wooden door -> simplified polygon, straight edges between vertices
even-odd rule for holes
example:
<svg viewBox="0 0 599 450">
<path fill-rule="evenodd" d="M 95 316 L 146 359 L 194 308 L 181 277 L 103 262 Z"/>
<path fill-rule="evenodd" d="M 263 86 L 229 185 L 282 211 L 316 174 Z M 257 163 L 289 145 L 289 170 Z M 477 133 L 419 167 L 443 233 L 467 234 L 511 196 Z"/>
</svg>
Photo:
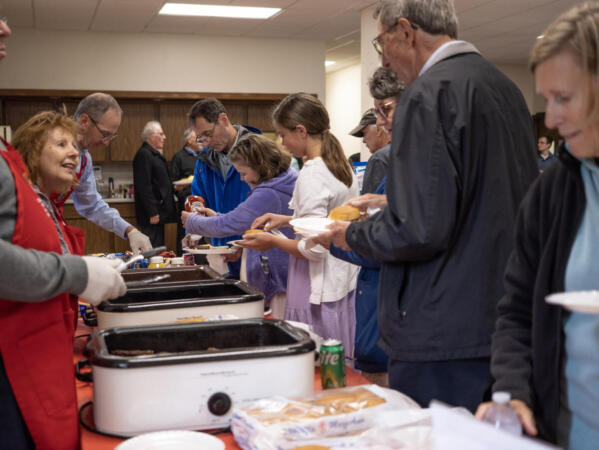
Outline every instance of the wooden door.
<svg viewBox="0 0 599 450">
<path fill-rule="evenodd" d="M 142 144 L 141 132 L 148 121 L 154 120 L 158 120 L 157 108 L 155 103 L 141 100 L 137 101 L 118 101 L 123 111 L 123 115 L 121 125 L 118 132 L 118 137 L 110 144 L 110 161 L 132 161 L 137 151 Z"/>
</svg>

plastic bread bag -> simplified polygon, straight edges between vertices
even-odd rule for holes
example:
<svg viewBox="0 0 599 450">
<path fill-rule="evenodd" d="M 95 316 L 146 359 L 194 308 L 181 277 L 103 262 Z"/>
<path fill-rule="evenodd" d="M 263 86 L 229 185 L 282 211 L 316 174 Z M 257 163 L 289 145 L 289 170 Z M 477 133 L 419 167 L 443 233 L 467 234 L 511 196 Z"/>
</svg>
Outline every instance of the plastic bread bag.
<svg viewBox="0 0 599 450">
<path fill-rule="evenodd" d="M 327 448 L 370 448 L 365 446 L 369 441 L 374 445 L 392 445 L 387 442 L 383 444 L 378 443 L 381 428 L 393 429 L 418 425 L 423 423 L 428 427 L 428 410 L 423 410 L 410 398 L 396 391 L 373 385 L 365 385 L 320 391 L 310 398 L 301 398 L 271 397 L 240 405 L 233 412 L 231 428 L 239 445 L 245 449 L 280 449 L 284 450 L 300 448 L 307 445 L 321 445 Z M 384 433 L 391 436 L 389 432 Z"/>
</svg>

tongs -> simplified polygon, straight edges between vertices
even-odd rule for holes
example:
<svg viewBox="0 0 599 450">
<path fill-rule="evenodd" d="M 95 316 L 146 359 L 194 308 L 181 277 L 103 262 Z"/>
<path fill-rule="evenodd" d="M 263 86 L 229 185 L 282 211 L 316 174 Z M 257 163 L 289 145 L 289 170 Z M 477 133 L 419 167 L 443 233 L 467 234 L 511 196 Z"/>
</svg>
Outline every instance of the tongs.
<svg viewBox="0 0 599 450">
<path fill-rule="evenodd" d="M 166 246 L 159 246 L 135 256 L 126 261 L 124 261 L 115 269 L 120 272 L 121 272 L 134 263 L 143 259 L 146 259 L 151 257 L 166 250 Z"/>
<path fill-rule="evenodd" d="M 138 281 L 127 282 L 126 284 L 127 290 L 131 289 L 132 288 L 143 287 L 149 284 L 150 284 L 166 279 L 170 278 L 171 274 L 158 274 L 146 279 Z"/>
</svg>

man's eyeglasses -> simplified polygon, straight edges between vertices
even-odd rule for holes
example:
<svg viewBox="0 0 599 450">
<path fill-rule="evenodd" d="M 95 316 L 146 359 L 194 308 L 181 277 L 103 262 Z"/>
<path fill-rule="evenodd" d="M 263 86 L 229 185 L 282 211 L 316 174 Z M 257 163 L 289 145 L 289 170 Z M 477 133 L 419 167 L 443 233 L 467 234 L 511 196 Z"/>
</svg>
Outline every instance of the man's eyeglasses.
<svg viewBox="0 0 599 450">
<path fill-rule="evenodd" d="M 392 100 L 387 102 L 376 108 L 375 107 L 374 113 L 376 117 L 382 117 L 386 119 L 388 118 L 389 114 L 393 108 L 394 103 L 396 103 Z"/>
<path fill-rule="evenodd" d="M 196 143 L 202 143 L 207 141 L 211 139 L 214 135 L 215 129 L 218 122 L 215 122 L 214 125 L 210 131 L 206 131 L 202 133 L 196 137 Z"/>
<path fill-rule="evenodd" d="M 383 49 L 382 40 L 384 35 L 388 33 L 393 32 L 396 27 L 397 27 L 399 18 L 398 18 L 395 24 L 386 30 L 384 31 L 372 40 L 372 44 L 375 50 L 378 54 L 382 56 L 383 54 Z M 416 25 L 410 22 L 410 26 L 415 30 L 419 29 L 419 26 Z"/>
<path fill-rule="evenodd" d="M 118 135 L 118 133 L 114 133 L 114 134 L 110 133 L 109 131 L 103 130 L 99 127 L 96 121 L 89 115 L 88 116 L 90 120 L 94 125 L 100 133 L 102 137 L 102 141 L 109 142 L 110 142 L 115 139 Z"/>
</svg>

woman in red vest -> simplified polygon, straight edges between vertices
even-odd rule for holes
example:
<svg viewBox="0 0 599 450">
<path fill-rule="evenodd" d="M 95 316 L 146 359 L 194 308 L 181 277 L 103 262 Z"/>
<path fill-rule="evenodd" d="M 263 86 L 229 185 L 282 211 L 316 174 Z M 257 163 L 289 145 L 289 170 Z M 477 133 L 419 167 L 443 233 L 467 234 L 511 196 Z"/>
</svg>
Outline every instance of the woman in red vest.
<svg viewBox="0 0 599 450">
<path fill-rule="evenodd" d="M 7 390 L 13 394 L 18 410 L 14 412 L 12 425 L 18 434 L 2 444 L 12 448 L 46 448 L 71 449 L 79 447 L 75 382 L 72 357 L 73 342 L 77 297 L 64 293 L 42 302 L 23 302 L 0 299 L 0 374 L 0 389 L 4 388 L 2 394 L 2 409 L 17 409 L 7 401 Z M 0 153 L 14 176 L 17 214 L 12 243 L 26 249 L 30 248 L 60 254 L 81 255 L 85 246 L 83 231 L 66 225 L 61 212 L 51 200 L 53 196 L 69 190 L 76 181 L 75 172 L 80 157 L 76 142 L 77 125 L 74 120 L 56 112 L 42 112 L 33 117 L 17 130 L 12 142 L 19 152 L 9 147 Z"/>
</svg>

